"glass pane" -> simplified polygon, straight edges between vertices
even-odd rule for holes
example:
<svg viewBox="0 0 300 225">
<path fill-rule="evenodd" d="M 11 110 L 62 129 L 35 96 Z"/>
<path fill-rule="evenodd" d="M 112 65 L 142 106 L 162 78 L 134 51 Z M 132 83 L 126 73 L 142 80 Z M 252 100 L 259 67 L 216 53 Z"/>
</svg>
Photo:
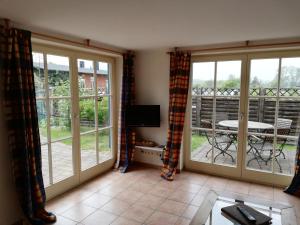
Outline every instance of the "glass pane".
<svg viewBox="0 0 300 225">
<path fill-rule="evenodd" d="M 71 103 L 69 99 L 51 99 L 49 100 L 50 108 L 50 119 L 51 141 L 52 141 L 72 136 L 71 119 Z"/>
<path fill-rule="evenodd" d="M 275 157 L 274 172 L 277 173 L 282 173 L 290 175 L 294 175 L 294 165 L 297 147 L 297 139 L 299 135 L 300 131 L 300 97 L 298 98 L 281 98 L 279 102 L 278 114 L 277 127 L 277 144 L 275 153 Z M 286 91 L 290 92 L 289 91 L 295 88 L 295 87 L 286 88 Z"/>
<path fill-rule="evenodd" d="M 79 91 L 79 95 L 82 96 L 95 95 L 95 87 L 94 74 L 94 70 L 93 61 L 89 60 L 79 59 L 77 60 L 78 72 L 78 79 Z"/>
<path fill-rule="evenodd" d="M 34 75 L 35 89 L 36 97 L 45 97 L 45 84 L 44 67 L 44 63 L 43 54 L 41 53 L 32 52 L 33 62 L 33 69 Z"/>
<path fill-rule="evenodd" d="M 193 72 L 192 95 L 196 95 L 211 96 L 215 93 L 213 93 L 214 83 L 214 71 L 215 63 L 213 62 L 196 62 L 198 63 L 193 63 Z"/>
<path fill-rule="evenodd" d="M 248 142 L 246 153 L 247 153 L 246 160 L 246 164 L 247 168 L 250 168 L 255 170 L 272 171 L 272 159 L 268 158 L 272 156 L 273 151 L 274 133 L 275 116 L 276 108 L 276 98 L 249 98 L 249 116 L 250 120 L 248 120 L 248 138 L 247 142 Z M 273 137 L 268 137 L 268 135 L 273 135 Z"/>
<path fill-rule="evenodd" d="M 296 57 L 298 58 L 282 58 L 281 69 L 280 89 L 281 88 L 280 96 L 300 96 L 300 57 Z"/>
<path fill-rule="evenodd" d="M 95 130 L 95 98 L 83 98 L 85 99 L 80 99 L 79 105 L 80 115 L 80 133 L 85 132 L 93 130 Z"/>
<path fill-rule="evenodd" d="M 42 164 L 42 169 L 44 185 L 45 187 L 49 186 L 50 182 L 49 172 L 49 168 L 48 153 L 48 146 L 47 144 L 45 145 L 41 145 Z"/>
<path fill-rule="evenodd" d="M 99 155 L 99 161 L 102 162 L 106 161 L 112 158 L 112 144 L 111 129 L 105 129 L 107 130 L 103 130 L 99 131 L 99 143 L 98 147 Z"/>
<path fill-rule="evenodd" d="M 213 97 L 206 96 L 200 97 L 202 96 L 193 96 L 192 99 L 192 127 L 196 127 L 207 128 L 207 123 L 212 123 L 213 115 Z M 206 123 L 201 123 L 203 122 L 208 122 Z"/>
<path fill-rule="evenodd" d="M 192 130 L 191 145 L 191 160 L 196 161 L 209 163 L 211 162 L 212 146 L 212 141 L 211 143 L 212 137 L 212 131 L 210 130 L 205 131 L 201 130 Z"/>
<path fill-rule="evenodd" d="M 246 167 L 249 169 L 264 171 L 268 171 L 271 172 L 272 170 L 272 164 L 274 136 L 270 136 L 253 134 L 249 134 L 248 138 L 248 142 L 246 156 Z M 270 128 L 269 133 L 266 129 L 266 134 L 272 133 L 274 131 Z"/>
<path fill-rule="evenodd" d="M 65 179 L 72 176 L 74 174 L 73 171 L 73 167 L 72 146 L 72 138 L 53 143 L 51 143 L 52 154 L 52 158 L 53 178 L 53 182 L 56 183 Z"/>
<path fill-rule="evenodd" d="M 38 121 L 39 125 L 40 140 L 42 144 L 45 143 L 47 143 L 48 139 L 47 138 L 47 119 L 46 102 L 43 100 L 37 100 L 36 104 L 37 104 Z"/>
<path fill-rule="evenodd" d="M 217 90 L 216 95 L 229 96 L 235 96 L 240 95 L 240 87 L 241 67 L 241 61 L 224 61 L 222 62 L 217 62 L 217 80 L 216 84 L 217 86 Z"/>
<path fill-rule="evenodd" d="M 98 126 L 101 127 L 105 127 L 110 126 L 110 96 L 100 96 L 102 97 L 98 97 Z"/>
<path fill-rule="evenodd" d="M 256 95 L 265 96 L 276 96 L 278 83 L 278 77 L 279 59 L 274 58 L 276 59 L 255 59 L 251 60 L 250 77 L 250 91 L 249 89 L 250 96 L 258 96 Z"/>
<path fill-rule="evenodd" d="M 52 55 L 47 55 L 48 76 L 49 96 L 70 96 L 70 91 L 69 62 L 69 58 L 67 57 Z"/>
<path fill-rule="evenodd" d="M 110 83 L 109 68 L 109 64 L 105 62 L 96 62 L 97 80 L 98 95 L 109 94 L 110 94 Z"/>
<path fill-rule="evenodd" d="M 96 155 L 97 154 L 96 149 L 96 135 L 95 133 L 91 133 L 89 134 L 81 135 L 80 137 L 80 141 L 81 159 L 81 169 L 82 171 L 94 166 L 97 164 L 97 160 Z"/>
</svg>

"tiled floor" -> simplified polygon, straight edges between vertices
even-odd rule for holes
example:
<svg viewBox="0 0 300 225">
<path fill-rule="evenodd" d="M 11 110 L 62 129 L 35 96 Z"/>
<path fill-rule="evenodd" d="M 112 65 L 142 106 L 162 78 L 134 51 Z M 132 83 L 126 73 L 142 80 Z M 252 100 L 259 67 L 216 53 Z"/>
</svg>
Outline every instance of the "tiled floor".
<svg viewBox="0 0 300 225">
<path fill-rule="evenodd" d="M 56 213 L 58 217 L 57 225 L 105 225 L 109 224 L 116 225 L 178 225 L 189 224 L 209 189 L 213 189 L 223 195 L 244 195 L 266 200 L 271 200 L 293 205 L 298 213 L 298 222 L 300 225 L 300 199 L 298 199 L 283 193 L 281 189 L 243 182 L 188 172 L 183 172 L 177 175 L 175 180 L 171 183 L 160 178 L 158 169 L 146 168 L 138 167 L 127 173 L 125 175 L 115 171 L 107 173 L 55 199 L 51 200 L 47 203 L 47 209 Z"/>
</svg>

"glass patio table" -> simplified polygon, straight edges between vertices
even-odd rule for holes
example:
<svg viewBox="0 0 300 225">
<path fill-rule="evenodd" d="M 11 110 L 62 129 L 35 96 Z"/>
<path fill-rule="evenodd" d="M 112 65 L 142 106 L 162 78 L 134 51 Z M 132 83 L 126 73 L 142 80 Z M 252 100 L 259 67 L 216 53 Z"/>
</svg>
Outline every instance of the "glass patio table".
<svg viewBox="0 0 300 225">
<path fill-rule="evenodd" d="M 222 196 L 218 195 L 214 190 L 210 190 L 204 199 L 202 203 L 198 209 L 190 224 L 191 225 L 239 225 L 239 223 L 222 212 L 221 208 L 229 206 L 236 204 L 244 204 L 272 218 L 272 225 L 297 225 L 294 209 L 292 206 L 272 201 L 264 200 L 252 197 L 241 195 L 234 195 L 223 193 Z"/>
</svg>

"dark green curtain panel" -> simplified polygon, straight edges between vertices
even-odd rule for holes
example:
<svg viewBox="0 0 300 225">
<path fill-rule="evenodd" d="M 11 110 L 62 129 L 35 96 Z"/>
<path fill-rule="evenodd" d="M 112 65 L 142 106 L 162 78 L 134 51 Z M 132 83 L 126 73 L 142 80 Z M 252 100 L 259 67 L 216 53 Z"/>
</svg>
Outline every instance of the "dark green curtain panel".
<svg viewBox="0 0 300 225">
<path fill-rule="evenodd" d="M 25 215 L 32 224 L 40 225 L 55 222 L 56 218 L 53 214 L 45 211 L 45 193 L 42 174 L 41 163 L 41 150 L 39 134 L 34 81 L 31 40 L 31 33 L 27 31 L 16 29 L 8 29 L 0 27 L 1 45 L 1 56 L 0 60 L 2 63 L 1 73 L 3 84 L 4 105 L 3 106 L 8 135 L 8 146 L 11 156 L 12 173 L 15 184 L 16 190 L 21 207 Z"/>
<path fill-rule="evenodd" d="M 128 52 L 123 55 L 123 73 L 122 82 L 121 105 L 120 120 L 119 137 L 118 164 L 117 166 L 120 167 L 120 172 L 126 172 L 132 162 L 135 144 L 135 132 L 133 128 L 126 127 L 126 109 L 131 105 L 135 104 L 135 87 L 134 64 L 134 55 L 132 52 Z"/>
<path fill-rule="evenodd" d="M 180 151 L 182 139 L 187 101 L 188 96 L 190 72 L 191 54 L 183 52 L 172 52 L 170 55 L 170 72 L 169 95 L 169 108 L 168 135 L 167 143 L 163 158 L 163 168 L 160 176 L 167 180 L 172 181 L 176 173 L 180 155 Z"/>
<path fill-rule="evenodd" d="M 300 136 L 299 134 L 298 143 L 296 156 L 295 169 L 295 174 L 291 184 L 290 185 L 285 191 L 287 193 L 300 197 Z"/>
</svg>

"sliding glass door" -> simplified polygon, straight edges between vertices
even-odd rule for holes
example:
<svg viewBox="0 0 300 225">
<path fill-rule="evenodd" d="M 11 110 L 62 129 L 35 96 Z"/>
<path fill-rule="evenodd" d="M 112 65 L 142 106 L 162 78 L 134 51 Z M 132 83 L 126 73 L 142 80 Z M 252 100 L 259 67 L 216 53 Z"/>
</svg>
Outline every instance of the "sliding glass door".
<svg viewBox="0 0 300 225">
<path fill-rule="evenodd" d="M 272 52 L 270 53 L 263 53 L 243 54 L 227 56 L 203 56 L 193 57 L 192 70 L 191 94 L 190 98 L 188 127 L 185 131 L 186 146 L 189 150 L 186 155 L 185 166 L 191 169 L 227 176 L 238 177 L 248 180 L 280 185 L 288 185 L 294 172 L 294 162 L 296 151 L 297 140 L 300 130 L 300 52 Z"/>
<path fill-rule="evenodd" d="M 239 137 L 239 121 L 241 89 L 241 80 L 243 59 L 239 56 L 235 57 L 210 57 L 200 60 L 202 61 L 195 60 L 192 65 L 191 100 L 191 118 L 190 141 L 190 159 L 188 164 L 205 171 L 212 171 L 212 167 L 218 170 L 222 169 L 222 173 L 230 173 L 239 176 L 240 171 L 236 169 L 240 164 L 238 155 L 240 146 L 238 141 Z"/>
<path fill-rule="evenodd" d="M 244 176 L 249 177 L 255 180 L 264 180 L 270 183 L 281 184 L 289 183 L 290 178 L 294 173 L 294 166 L 297 143 L 297 139 L 299 135 L 300 127 L 300 59 L 299 54 L 274 54 L 253 54 L 249 55 L 249 71 L 248 106 L 247 143 L 246 148 Z M 252 125 L 255 123 L 259 124 L 259 128 Z"/>
<path fill-rule="evenodd" d="M 40 135 L 42 150 L 42 167 L 45 186 L 50 197 L 60 193 L 67 189 L 77 185 L 81 182 L 90 178 L 113 166 L 113 145 L 112 106 L 113 104 L 111 90 L 112 90 L 112 78 L 113 60 L 109 58 L 102 58 L 96 55 L 82 54 L 66 50 L 61 50 L 50 47 L 40 46 L 34 46 L 33 59 L 36 94 Z"/>
</svg>

